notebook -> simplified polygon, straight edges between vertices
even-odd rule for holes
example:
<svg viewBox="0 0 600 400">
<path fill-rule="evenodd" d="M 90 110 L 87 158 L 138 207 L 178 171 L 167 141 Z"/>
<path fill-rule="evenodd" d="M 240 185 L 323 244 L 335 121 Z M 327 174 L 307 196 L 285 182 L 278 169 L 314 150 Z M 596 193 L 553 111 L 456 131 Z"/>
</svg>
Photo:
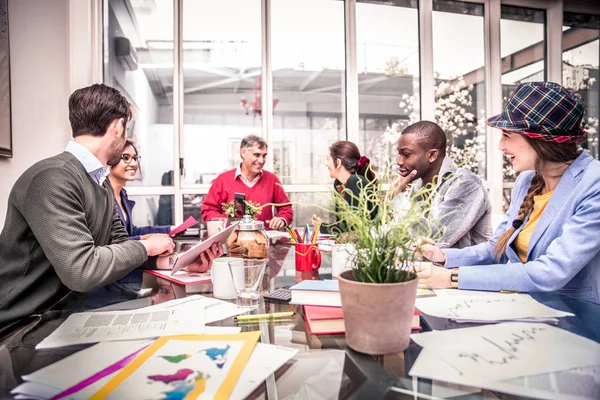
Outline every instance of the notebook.
<svg viewBox="0 0 600 400">
<path fill-rule="evenodd" d="M 306 305 L 304 308 L 304 316 L 309 333 L 314 334 L 345 334 L 345 328 L 343 314 L 341 307 L 327 307 Z"/>
<path fill-rule="evenodd" d="M 343 312 L 341 307 L 327 307 L 304 305 L 304 316 L 309 333 L 314 335 L 323 334 L 345 334 L 345 327 L 343 317 Z M 412 332 L 417 332 L 422 330 L 420 323 L 420 315 L 419 311 L 415 309 L 413 314 L 411 328 Z"/>
<path fill-rule="evenodd" d="M 304 305 L 311 305 L 335 307 L 341 307 L 341 300 L 339 290 L 339 285 L 337 280 L 305 280 L 296 285 L 290 287 L 292 294 L 291 304 Z"/>
</svg>

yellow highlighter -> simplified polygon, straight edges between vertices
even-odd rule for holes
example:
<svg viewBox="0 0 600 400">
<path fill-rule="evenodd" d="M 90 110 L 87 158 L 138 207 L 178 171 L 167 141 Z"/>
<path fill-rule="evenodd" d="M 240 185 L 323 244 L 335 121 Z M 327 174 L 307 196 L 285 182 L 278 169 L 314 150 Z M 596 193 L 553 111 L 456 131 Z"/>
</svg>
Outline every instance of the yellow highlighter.
<svg viewBox="0 0 600 400">
<path fill-rule="evenodd" d="M 295 313 L 290 311 L 291 312 L 279 312 L 262 314 L 244 315 L 238 316 L 234 318 L 238 321 L 250 321 L 262 319 L 277 319 L 281 318 L 292 317 Z"/>
</svg>

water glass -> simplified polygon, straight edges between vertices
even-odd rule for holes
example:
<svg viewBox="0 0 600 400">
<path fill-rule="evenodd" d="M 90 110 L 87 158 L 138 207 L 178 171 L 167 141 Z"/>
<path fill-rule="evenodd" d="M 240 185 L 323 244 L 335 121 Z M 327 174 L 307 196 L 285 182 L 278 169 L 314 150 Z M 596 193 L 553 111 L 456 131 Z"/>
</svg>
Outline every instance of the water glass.
<svg viewBox="0 0 600 400">
<path fill-rule="evenodd" d="M 239 306 L 253 306 L 258 304 L 260 296 L 261 285 L 266 266 L 266 260 L 248 259 L 239 259 L 229 263 L 229 267 L 232 279 L 237 292 L 237 301 Z"/>
</svg>

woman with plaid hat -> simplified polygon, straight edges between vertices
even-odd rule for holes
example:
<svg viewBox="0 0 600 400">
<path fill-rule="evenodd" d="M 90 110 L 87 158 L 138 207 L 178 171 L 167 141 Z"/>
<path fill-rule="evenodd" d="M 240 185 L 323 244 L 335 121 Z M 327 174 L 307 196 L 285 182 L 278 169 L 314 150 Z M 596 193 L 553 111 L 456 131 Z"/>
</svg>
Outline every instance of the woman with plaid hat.
<svg viewBox="0 0 600 400">
<path fill-rule="evenodd" d="M 429 244 L 423 246 L 423 256 L 444 267 L 434 266 L 431 274 L 423 275 L 421 282 L 433 288 L 453 288 L 494 291 L 507 290 L 524 292 L 555 291 L 600 304 L 600 163 L 584 150 L 580 150 L 576 144 L 586 136 L 581 127 L 584 107 L 580 100 L 558 84 L 550 82 L 531 82 L 519 85 L 502 113 L 487 120 L 488 125 L 503 130 L 503 135 L 499 146 L 517 172 L 521 172 L 514 186 L 510 208 L 492 238 L 488 242 L 462 249 L 441 249 Z"/>
</svg>

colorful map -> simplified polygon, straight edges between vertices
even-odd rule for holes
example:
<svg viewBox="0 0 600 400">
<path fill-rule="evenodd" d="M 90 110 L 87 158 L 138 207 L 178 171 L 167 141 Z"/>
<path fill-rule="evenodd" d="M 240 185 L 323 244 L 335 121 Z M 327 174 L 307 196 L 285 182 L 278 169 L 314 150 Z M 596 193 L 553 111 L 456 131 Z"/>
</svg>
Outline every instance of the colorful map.
<svg viewBox="0 0 600 400">
<path fill-rule="evenodd" d="M 227 345 L 225 348 L 221 349 L 215 347 L 207 349 L 200 351 L 205 353 L 212 361 L 214 361 L 218 368 L 222 368 L 227 361 L 226 355 L 230 348 L 230 345 Z"/>
<path fill-rule="evenodd" d="M 182 355 L 172 356 L 159 356 L 169 362 L 174 363 L 178 363 L 186 359 L 191 357 L 191 355 L 187 354 L 180 354 Z"/>
<path fill-rule="evenodd" d="M 200 387 L 200 389 L 195 393 L 198 395 L 204 392 L 206 380 L 211 377 L 199 371 L 194 372 L 192 369 L 179 369 L 176 373 L 168 375 L 152 375 L 148 376 L 148 379 L 153 382 L 162 382 L 171 386 L 171 390 L 162 392 L 165 396 L 160 399 L 162 400 L 183 400 L 193 389 Z"/>
</svg>

